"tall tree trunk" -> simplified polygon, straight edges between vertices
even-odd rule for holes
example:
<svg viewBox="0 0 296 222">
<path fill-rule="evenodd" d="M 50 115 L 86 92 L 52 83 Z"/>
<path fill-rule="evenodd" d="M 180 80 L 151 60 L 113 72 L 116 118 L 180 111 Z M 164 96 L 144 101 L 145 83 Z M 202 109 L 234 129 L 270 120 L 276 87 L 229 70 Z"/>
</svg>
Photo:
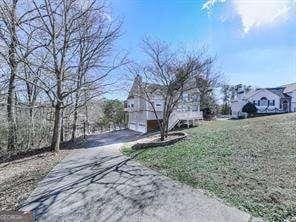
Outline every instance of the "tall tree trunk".
<svg viewBox="0 0 296 222">
<path fill-rule="evenodd" d="M 79 100 L 80 96 L 80 95 L 78 90 L 75 94 L 75 99 L 74 114 L 73 118 L 72 133 L 71 139 L 74 140 L 76 136 L 77 127 L 78 113 Z M 82 77 L 80 72 L 80 68 L 79 67 L 77 78 L 77 83 L 76 87 L 79 88 L 81 85 L 82 78 L 80 77 Z"/>
<path fill-rule="evenodd" d="M 74 140 L 76 136 L 77 126 L 78 114 L 79 98 L 79 92 L 76 92 L 75 96 L 75 100 L 74 113 L 72 127 L 72 134 L 71 139 Z M 77 84 L 77 88 L 80 87 L 80 78 L 78 78 Z"/>
<path fill-rule="evenodd" d="M 9 84 L 7 102 L 7 111 L 8 129 L 8 142 L 7 146 L 8 150 L 15 149 L 16 137 L 16 131 L 15 112 L 15 99 L 14 95 L 15 89 L 15 71 L 11 70 L 11 75 L 9 80 Z"/>
<path fill-rule="evenodd" d="M 77 126 L 78 113 L 77 109 L 75 109 L 73 119 L 72 128 L 72 132 L 71 139 L 74 140 L 76 136 Z"/>
<path fill-rule="evenodd" d="M 168 134 L 168 130 L 169 118 L 167 117 L 165 117 L 163 121 L 165 122 L 163 123 L 164 125 L 163 124 L 164 130 L 164 138 L 167 138 Z"/>
<path fill-rule="evenodd" d="M 33 107 L 35 106 L 36 96 L 34 95 L 33 94 L 32 86 L 28 83 L 26 83 L 27 91 L 29 110 L 29 122 L 28 126 L 29 128 L 27 134 L 28 132 L 27 139 L 28 139 L 27 144 L 27 148 L 30 148 L 30 146 L 33 146 L 33 139 L 35 136 L 35 131 L 34 116 L 34 109 Z"/>
<path fill-rule="evenodd" d="M 61 111 L 61 118 L 60 116 L 61 120 L 61 131 L 60 129 L 61 134 L 60 139 L 60 143 L 63 143 L 65 138 L 64 135 L 65 131 L 64 133 L 64 113 L 62 109 Z"/>
<path fill-rule="evenodd" d="M 86 102 L 85 104 L 85 118 L 86 126 L 87 130 L 86 130 L 89 135 L 89 116 L 88 107 L 88 103 Z M 87 98 L 85 94 L 85 101 L 88 101 L 87 100 Z"/>
<path fill-rule="evenodd" d="M 29 146 L 33 146 L 33 142 L 32 138 L 34 138 L 35 134 L 34 118 L 33 111 L 33 105 L 34 104 L 30 103 L 29 112 L 29 121 L 30 121 L 28 125 L 29 126 L 27 138 L 28 142 L 27 140 L 27 149 L 28 149 L 31 147 Z"/>
<path fill-rule="evenodd" d="M 61 138 L 62 116 L 62 103 L 63 99 L 61 95 L 62 95 L 62 74 L 60 70 L 59 71 L 56 65 L 55 74 L 56 72 L 57 82 L 57 89 L 56 93 L 57 97 L 57 101 L 55 106 L 54 119 L 54 124 L 52 137 L 51 146 L 52 150 L 56 152 L 59 152 L 60 148 Z"/>
<path fill-rule="evenodd" d="M 58 152 L 59 152 L 60 148 L 61 134 L 62 117 L 61 119 L 62 107 L 61 102 L 58 101 L 55 107 L 54 118 L 54 124 L 52 138 L 51 147 L 53 151 Z"/>
<path fill-rule="evenodd" d="M 165 131 L 163 127 L 161 127 L 160 132 L 160 136 L 161 136 L 160 140 L 163 141 L 164 141 L 165 137 Z"/>
<path fill-rule="evenodd" d="M 12 9 L 11 20 L 12 18 L 11 25 L 11 41 L 9 47 L 9 57 L 10 75 L 8 88 L 7 107 L 8 132 L 8 142 L 7 146 L 8 150 L 15 149 L 16 141 L 16 132 L 15 111 L 15 81 L 17 69 L 16 50 L 17 39 L 16 32 L 16 8 L 17 0 L 14 0 L 12 4 Z"/>
</svg>

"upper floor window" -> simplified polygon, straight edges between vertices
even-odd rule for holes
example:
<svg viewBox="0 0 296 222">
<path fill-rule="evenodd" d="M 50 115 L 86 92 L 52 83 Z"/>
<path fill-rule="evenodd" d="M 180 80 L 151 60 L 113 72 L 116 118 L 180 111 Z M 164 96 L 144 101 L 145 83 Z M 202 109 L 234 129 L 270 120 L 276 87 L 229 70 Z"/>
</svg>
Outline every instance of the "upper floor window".
<svg viewBox="0 0 296 222">
<path fill-rule="evenodd" d="M 124 101 L 124 108 L 128 108 L 128 105 L 126 101 Z"/>
<path fill-rule="evenodd" d="M 266 97 L 262 97 L 260 100 L 260 106 L 268 106 L 268 101 Z"/>
<path fill-rule="evenodd" d="M 198 96 L 193 96 L 193 102 L 198 102 L 199 99 Z"/>
<path fill-rule="evenodd" d="M 182 100 L 187 102 L 189 99 L 189 94 L 187 93 L 183 93 L 182 98 Z"/>
</svg>

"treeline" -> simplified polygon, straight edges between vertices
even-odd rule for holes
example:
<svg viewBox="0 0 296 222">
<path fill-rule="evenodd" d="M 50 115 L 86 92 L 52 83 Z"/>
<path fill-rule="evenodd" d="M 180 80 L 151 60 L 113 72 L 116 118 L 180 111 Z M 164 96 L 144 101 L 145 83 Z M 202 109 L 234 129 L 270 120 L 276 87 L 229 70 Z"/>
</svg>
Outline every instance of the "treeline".
<svg viewBox="0 0 296 222">
<path fill-rule="evenodd" d="M 125 113 L 124 110 L 124 103 L 116 99 L 114 100 L 106 100 L 102 105 L 102 114 L 98 120 L 97 124 L 101 131 L 106 130 L 106 129 L 110 131 L 113 130 L 121 129 L 126 127 L 127 118 Z"/>
<path fill-rule="evenodd" d="M 29 1 L 19 0 L 0 0 L 0 59 L 1 63 L 0 86 L 1 148 L 2 153 L 13 153 L 20 149 L 29 149 L 42 146 L 50 146 L 52 150 L 59 151 L 61 142 L 66 139 L 73 139 L 80 135 L 81 124 L 86 125 L 91 128 L 89 123 L 90 109 L 96 103 L 92 100 L 101 96 L 105 89 L 106 77 L 113 71 L 125 63 L 125 58 L 113 55 L 114 42 L 120 35 L 121 22 L 116 19 L 110 19 L 110 9 L 100 1 L 62 0 L 33 0 Z"/>
<path fill-rule="evenodd" d="M 222 104 L 220 105 L 219 114 L 226 115 L 230 115 L 231 113 L 231 101 L 236 97 L 234 96 L 238 93 L 237 90 L 237 86 L 233 85 L 225 84 L 225 83 L 221 85 L 221 89 L 220 90 L 222 98 Z M 241 85 L 241 86 L 246 94 L 247 93 L 250 92 L 253 88 L 252 86 L 248 85 Z"/>
</svg>

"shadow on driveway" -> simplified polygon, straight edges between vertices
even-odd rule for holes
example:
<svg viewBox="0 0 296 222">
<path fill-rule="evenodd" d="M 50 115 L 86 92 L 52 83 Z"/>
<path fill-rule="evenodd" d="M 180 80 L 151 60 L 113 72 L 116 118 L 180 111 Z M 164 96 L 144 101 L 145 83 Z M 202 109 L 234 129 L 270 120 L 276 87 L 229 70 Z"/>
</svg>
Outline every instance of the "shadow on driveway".
<svg viewBox="0 0 296 222">
<path fill-rule="evenodd" d="M 108 145 L 120 143 L 130 142 L 135 141 L 143 137 L 143 134 L 131 130 L 125 129 L 123 130 L 119 130 L 110 132 L 106 132 L 99 134 L 90 135 L 85 139 L 80 138 L 73 141 L 65 142 L 63 145 L 63 149 L 74 149 L 89 148 L 93 148 Z"/>
<path fill-rule="evenodd" d="M 124 142 L 137 140 L 140 135 L 130 131 L 119 131 L 91 137 L 83 143 L 73 146 L 82 148 L 101 147 L 97 149 L 81 149 L 65 159 L 51 171 L 47 177 L 42 181 L 19 210 L 26 211 L 31 211 L 35 221 L 84 221 L 114 222 L 121 221 L 135 222 L 166 221 L 170 222 L 189 221 L 202 221 L 245 222 L 250 221 L 250 215 L 235 208 L 228 207 L 219 201 L 208 197 L 201 192 L 173 181 L 148 168 L 142 166 L 131 159 L 112 151 L 119 148 Z"/>
<path fill-rule="evenodd" d="M 141 214 L 142 210 L 152 205 L 156 206 L 154 199 L 160 195 L 160 191 L 164 189 L 158 175 L 151 170 L 139 168 L 139 166 L 121 155 L 100 155 L 87 155 L 80 158 L 71 158 L 65 161 L 49 174 L 47 178 L 41 182 L 36 190 L 22 207 L 21 210 L 33 212 L 34 219 L 37 221 L 122 221 L 125 217 L 125 221 L 129 221 L 133 214 Z"/>
</svg>

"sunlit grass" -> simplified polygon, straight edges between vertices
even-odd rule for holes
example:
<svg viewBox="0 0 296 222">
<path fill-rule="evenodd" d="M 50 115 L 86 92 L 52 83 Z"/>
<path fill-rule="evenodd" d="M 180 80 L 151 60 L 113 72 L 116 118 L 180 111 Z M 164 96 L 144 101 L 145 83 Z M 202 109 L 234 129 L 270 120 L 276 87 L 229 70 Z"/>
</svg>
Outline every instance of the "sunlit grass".
<svg viewBox="0 0 296 222">
<path fill-rule="evenodd" d="M 205 189 L 223 199 L 227 202 L 244 210 L 249 212 L 253 215 L 263 217 L 273 221 L 282 221 L 296 216 L 296 114 L 280 115 L 256 118 L 244 120 L 222 121 L 208 122 L 199 127 L 186 130 L 189 134 L 190 140 L 183 141 L 171 146 L 150 149 L 137 155 L 137 159 L 144 164 L 155 169 L 168 176 L 197 188 Z M 135 155 L 134 151 L 127 149 L 124 152 L 128 155 Z"/>
</svg>

